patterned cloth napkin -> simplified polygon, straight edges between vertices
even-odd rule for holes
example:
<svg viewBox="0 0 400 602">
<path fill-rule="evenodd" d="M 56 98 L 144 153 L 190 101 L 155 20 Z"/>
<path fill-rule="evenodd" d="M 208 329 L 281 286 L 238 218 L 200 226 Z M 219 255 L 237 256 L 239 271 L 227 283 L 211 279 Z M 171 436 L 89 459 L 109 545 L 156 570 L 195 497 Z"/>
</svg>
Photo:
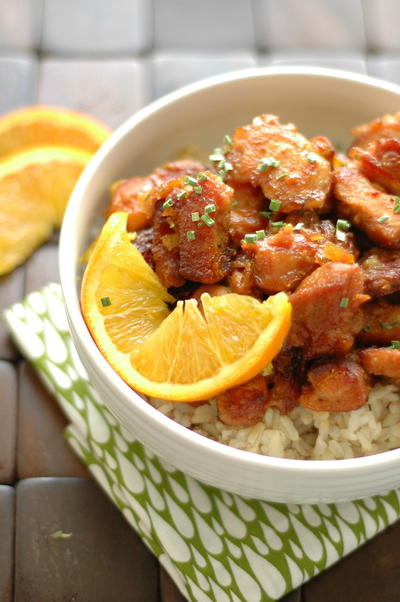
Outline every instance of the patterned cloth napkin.
<svg viewBox="0 0 400 602">
<path fill-rule="evenodd" d="M 194 602 L 265 602 L 278 599 L 325 569 L 397 520 L 400 515 L 400 490 L 355 502 L 313 505 L 280 504 L 245 498 L 205 485 L 187 476 L 147 450 L 119 423 L 96 394 L 78 357 L 70 336 L 59 285 L 51 284 L 39 291 L 29 294 L 23 302 L 15 304 L 5 312 L 5 319 L 12 335 L 23 354 L 32 362 L 41 378 L 52 393 L 70 422 L 65 434 L 73 448 L 87 466 L 94 477 L 171 576 L 184 596 Z"/>
</svg>

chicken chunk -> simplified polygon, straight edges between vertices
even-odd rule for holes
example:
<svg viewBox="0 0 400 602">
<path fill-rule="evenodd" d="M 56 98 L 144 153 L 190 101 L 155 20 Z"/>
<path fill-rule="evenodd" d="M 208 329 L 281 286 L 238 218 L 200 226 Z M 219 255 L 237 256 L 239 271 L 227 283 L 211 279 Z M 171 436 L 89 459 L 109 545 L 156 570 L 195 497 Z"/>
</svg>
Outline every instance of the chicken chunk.
<svg viewBox="0 0 400 602">
<path fill-rule="evenodd" d="M 174 217 L 176 221 L 179 238 L 179 250 L 180 274 L 187 279 L 207 284 L 215 283 L 224 278 L 227 274 L 230 268 L 231 249 L 229 247 L 229 222 L 231 202 L 233 193 L 232 189 L 224 184 L 220 178 L 206 171 L 207 176 L 204 181 L 199 182 L 201 193 L 191 186 L 186 187 L 187 195 L 184 199 L 178 199 L 179 193 L 175 191 L 172 197 L 174 201 Z M 199 220 L 193 222 L 193 216 L 196 212 L 200 216 Z M 190 232 L 194 233 L 194 238 L 190 237 Z"/>
<path fill-rule="evenodd" d="M 289 348 L 285 347 L 276 357 L 273 361 L 272 389 L 269 405 L 276 408 L 283 416 L 289 413 L 298 405 L 299 396 L 301 392 L 304 373 L 304 360 L 301 348 Z"/>
<path fill-rule="evenodd" d="M 227 425 L 239 427 L 245 427 L 250 426 L 262 421 L 270 396 L 266 380 L 263 376 L 259 375 L 247 382 L 229 389 L 217 395 L 216 400 L 219 420 Z"/>
<path fill-rule="evenodd" d="M 308 383 L 303 388 L 298 402 L 304 407 L 315 411 L 342 412 L 355 410 L 365 405 L 368 399 L 369 385 L 368 375 L 359 363 L 351 357 L 318 360 L 312 365 L 307 374 Z"/>
<path fill-rule="evenodd" d="M 240 294 L 251 295 L 259 298 L 262 293 L 262 291 L 255 286 L 252 270 L 252 260 L 249 253 L 240 249 L 238 253 L 232 261 L 231 270 L 227 277 L 229 286 L 234 293 Z"/>
<path fill-rule="evenodd" d="M 162 200 L 157 203 L 153 224 L 152 258 L 154 263 L 156 273 L 166 288 L 175 287 L 180 287 L 184 285 L 185 279 L 179 274 L 179 238 L 172 227 L 170 219 L 164 215 L 163 204 Z"/>
<path fill-rule="evenodd" d="M 378 297 L 391 294 L 400 290 L 400 252 L 374 248 L 365 253 L 360 260 L 360 265 L 363 271 L 365 288 L 366 292 L 372 297 Z"/>
<path fill-rule="evenodd" d="M 238 246 L 246 234 L 255 232 L 258 230 L 265 229 L 268 225 L 268 221 L 265 216 L 260 215 L 260 211 L 267 210 L 267 202 L 260 188 L 255 188 L 249 184 L 240 184 L 232 181 L 230 184 L 234 191 L 234 199 L 232 203 L 229 232 L 232 241 Z"/>
<path fill-rule="evenodd" d="M 360 268 L 356 263 L 352 265 L 332 262 L 318 268 L 304 279 L 290 298 L 293 312 L 292 326 L 288 336 L 288 346 L 303 347 L 306 360 L 321 355 L 344 354 L 350 350 L 354 341 L 354 334 L 358 332 L 362 325 L 362 315 L 358 308 L 370 297 L 363 294 L 363 276 Z"/>
<path fill-rule="evenodd" d="M 267 200 L 259 187 L 255 187 L 250 184 L 232 181 L 228 184 L 234 189 L 232 205 L 233 209 L 237 211 L 244 210 L 251 210 L 258 211 L 267 209 Z"/>
<path fill-rule="evenodd" d="M 366 233 L 370 239 L 382 247 L 390 249 L 400 249 L 400 213 L 393 212 L 395 201 L 392 196 L 379 190 L 364 176 L 360 172 L 355 165 L 347 165 L 336 170 L 334 176 L 334 193 L 338 201 L 337 209 L 340 216 L 348 219 L 356 226 Z"/>
<path fill-rule="evenodd" d="M 255 118 L 251 124 L 236 129 L 233 138 L 233 146 L 227 157 L 233 168 L 231 178 L 240 183 L 249 183 L 255 186 L 260 186 L 267 199 L 275 199 L 281 202 L 281 211 L 285 213 L 301 209 L 321 209 L 327 199 L 331 185 L 331 170 L 329 162 L 319 152 L 319 148 L 299 133 L 293 124 L 282 125 L 275 115 L 262 115 Z"/>
<path fill-rule="evenodd" d="M 147 228 L 151 224 L 154 214 L 155 207 L 154 196 L 152 197 L 153 185 L 149 177 L 134 177 L 116 183 L 111 190 L 111 199 L 106 211 L 106 217 L 117 211 L 123 211 L 128 213 L 127 229 L 131 232 Z"/>
<path fill-rule="evenodd" d="M 354 263 L 354 256 L 343 248 L 341 242 L 337 244 L 329 241 L 322 232 L 301 228 L 297 229 L 288 224 L 276 233 L 254 243 L 243 243 L 243 248 L 253 254 L 251 267 L 253 278 L 256 285 L 264 291 L 270 294 L 281 291 L 293 291 L 304 278 L 320 265 L 330 260 L 346 263 Z"/>
<path fill-rule="evenodd" d="M 364 344 L 389 345 L 392 340 L 400 340 L 400 305 L 393 305 L 382 299 L 380 300 L 365 304 L 362 309 L 363 317 L 363 326 L 361 330 L 357 335 L 357 339 Z"/>
<path fill-rule="evenodd" d="M 377 139 L 372 145 L 369 145 L 367 150 L 363 150 L 356 147 L 350 151 L 350 156 L 356 159 L 362 173 L 370 180 L 377 183 L 387 191 L 396 195 L 400 194 L 400 140 L 389 138 Z"/>
<path fill-rule="evenodd" d="M 189 159 L 183 159 L 166 163 L 161 167 L 155 169 L 150 176 L 152 181 L 157 188 L 160 189 L 168 182 L 180 178 L 185 175 L 195 177 L 206 168 L 200 162 Z"/>
<path fill-rule="evenodd" d="M 292 226 L 288 225 L 277 233 L 255 243 L 243 245 L 245 249 L 253 252 L 251 268 L 255 284 L 270 295 L 276 292 L 294 290 L 304 277 L 313 271 L 317 266 L 315 259 L 317 245 L 303 233 L 294 231 Z"/>
<path fill-rule="evenodd" d="M 311 137 L 310 141 L 317 149 L 318 153 L 328 161 L 332 163 L 335 156 L 335 149 L 332 143 L 329 139 L 324 136 L 316 136 L 312 138 Z"/>
<path fill-rule="evenodd" d="M 361 351 L 359 354 L 361 362 L 365 370 L 371 375 L 384 376 L 389 378 L 400 379 L 400 350 L 396 349 L 382 348 L 369 348 Z"/>
<path fill-rule="evenodd" d="M 153 232 L 152 228 L 148 228 L 138 232 L 136 237 L 133 243 L 153 270 L 155 267 L 152 253 L 153 239 Z"/>
<path fill-rule="evenodd" d="M 154 222 L 154 237 L 153 256 L 156 267 L 156 272 L 166 286 L 180 287 L 186 279 L 207 284 L 217 282 L 225 277 L 229 270 L 231 253 L 228 233 L 230 205 L 233 191 L 220 180 L 220 178 L 209 172 L 204 172 L 203 179 L 191 184 L 184 178 L 172 181 L 167 189 L 168 194 L 157 210 Z"/>
<path fill-rule="evenodd" d="M 150 226 L 154 217 L 156 202 L 162 198 L 161 188 L 168 182 L 184 175 L 182 174 L 195 176 L 204 169 L 201 163 L 191 160 L 182 160 L 173 162 L 167 163 L 162 167 L 155 169 L 148 177 L 136 177 L 118 182 L 111 188 L 111 200 L 106 212 L 106 218 L 112 213 L 118 211 L 124 211 L 128 212 L 128 231 L 136 231 Z"/>
<path fill-rule="evenodd" d="M 369 123 L 354 127 L 350 132 L 355 138 L 350 147 L 357 147 L 363 149 L 370 147 L 376 140 L 388 138 L 400 139 L 400 113 L 388 114 Z"/>
</svg>

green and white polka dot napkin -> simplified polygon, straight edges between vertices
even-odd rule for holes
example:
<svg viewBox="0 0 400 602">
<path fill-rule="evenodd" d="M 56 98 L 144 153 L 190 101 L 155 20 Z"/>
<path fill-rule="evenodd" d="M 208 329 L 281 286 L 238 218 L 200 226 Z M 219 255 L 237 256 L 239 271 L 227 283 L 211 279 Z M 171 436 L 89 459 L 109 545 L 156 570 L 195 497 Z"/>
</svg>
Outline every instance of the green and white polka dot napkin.
<svg viewBox="0 0 400 602">
<path fill-rule="evenodd" d="M 88 467 L 95 478 L 172 577 L 184 596 L 192 602 L 265 602 L 278 599 L 334 563 L 397 520 L 400 515 L 400 491 L 353 502 L 315 505 L 285 505 L 244 498 L 204 485 L 185 475 L 148 451 L 120 425 L 94 391 L 74 348 L 69 332 L 59 285 L 51 284 L 37 292 L 32 293 L 23 301 L 14 305 L 5 312 L 5 320 L 20 350 L 32 363 L 70 421 L 65 433 L 71 445 Z"/>
</svg>

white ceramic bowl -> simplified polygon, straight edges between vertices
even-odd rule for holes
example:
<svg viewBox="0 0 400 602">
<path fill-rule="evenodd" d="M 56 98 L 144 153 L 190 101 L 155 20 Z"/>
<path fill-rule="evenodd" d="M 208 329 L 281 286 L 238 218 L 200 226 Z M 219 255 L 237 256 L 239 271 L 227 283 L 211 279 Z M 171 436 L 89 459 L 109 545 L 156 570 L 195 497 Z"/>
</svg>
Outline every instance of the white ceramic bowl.
<svg viewBox="0 0 400 602">
<path fill-rule="evenodd" d="M 284 121 L 292 121 L 307 135 L 326 134 L 335 144 L 346 144 L 349 127 L 400 109 L 400 88 L 382 81 L 351 73 L 324 69 L 295 67 L 248 70 L 215 77 L 181 89 L 155 102 L 137 113 L 114 132 L 85 169 L 72 195 L 63 224 L 60 246 L 60 274 L 69 321 L 78 352 L 101 398 L 129 431 L 149 449 L 174 466 L 208 484 L 246 496 L 281 502 L 328 502 L 362 497 L 384 492 L 400 485 L 400 449 L 362 458 L 336 461 L 305 461 L 273 458 L 233 449 L 191 432 L 158 412 L 127 386 L 102 356 L 92 339 L 82 317 L 79 302 L 81 267 L 79 260 L 95 228 L 101 226 L 101 210 L 105 203 L 110 183 L 122 177 L 145 174 L 163 162 L 174 157 L 177 150 L 188 145 L 195 145 L 207 152 L 220 143 L 224 134 L 232 131 L 235 126 L 244 124 L 260 113 L 276 113 Z"/>
</svg>

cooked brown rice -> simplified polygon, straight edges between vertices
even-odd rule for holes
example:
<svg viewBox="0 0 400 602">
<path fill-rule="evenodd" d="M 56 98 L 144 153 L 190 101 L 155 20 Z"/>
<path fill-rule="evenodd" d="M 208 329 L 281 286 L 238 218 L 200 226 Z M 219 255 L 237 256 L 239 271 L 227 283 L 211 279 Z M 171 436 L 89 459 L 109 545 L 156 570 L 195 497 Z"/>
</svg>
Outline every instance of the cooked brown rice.
<svg viewBox="0 0 400 602">
<path fill-rule="evenodd" d="M 349 412 L 335 413 L 311 411 L 300 406 L 294 409 L 289 416 L 283 416 L 277 411 L 271 408 L 266 410 L 263 421 L 249 427 L 233 427 L 227 426 L 218 420 L 215 401 L 211 400 L 197 407 L 186 403 L 175 403 L 157 400 L 151 402 L 161 412 L 182 425 L 205 436 L 236 448 L 270 456 L 300 459 L 328 460 L 359 457 L 377 453 L 400 447 L 400 390 L 395 384 L 376 384 L 371 390 L 367 404 L 359 410 Z"/>
</svg>

